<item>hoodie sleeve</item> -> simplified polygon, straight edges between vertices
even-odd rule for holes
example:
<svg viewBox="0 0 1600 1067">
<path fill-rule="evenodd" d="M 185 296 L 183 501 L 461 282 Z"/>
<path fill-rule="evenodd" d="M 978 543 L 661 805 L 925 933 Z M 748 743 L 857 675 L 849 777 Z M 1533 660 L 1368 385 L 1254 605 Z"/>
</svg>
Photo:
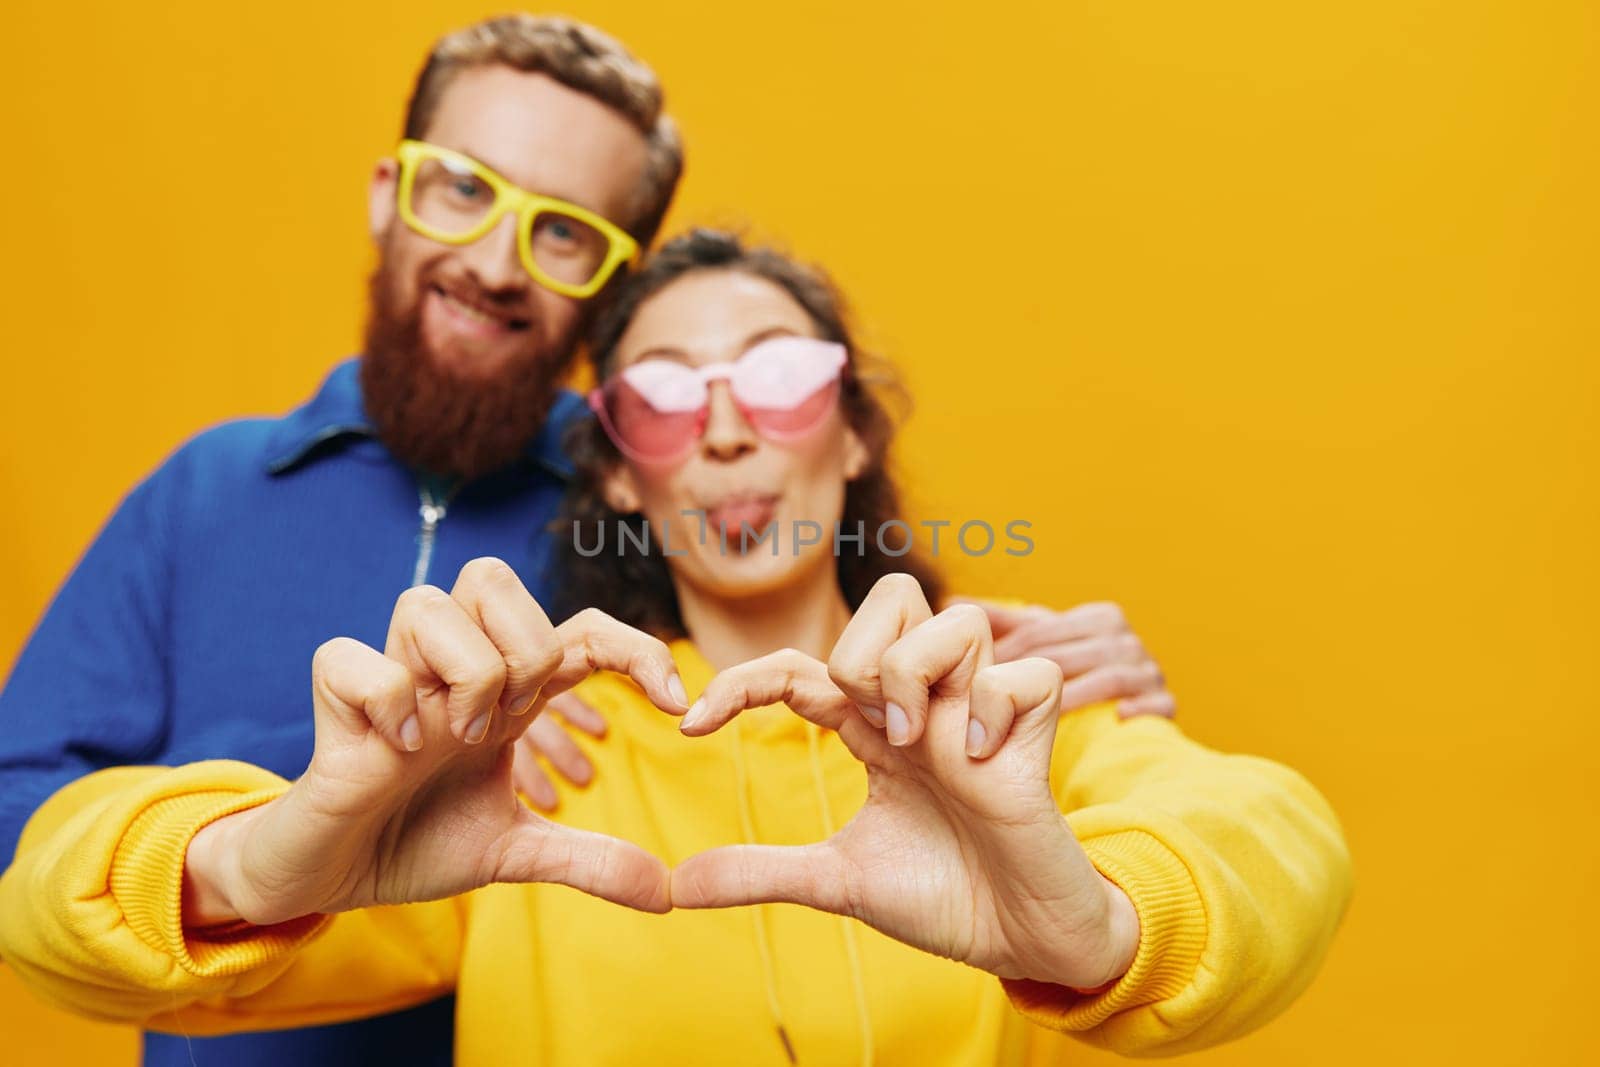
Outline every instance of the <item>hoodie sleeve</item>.
<svg viewBox="0 0 1600 1067">
<path fill-rule="evenodd" d="M 182 875 L 188 844 L 201 827 L 228 814 L 267 802 L 288 787 L 286 781 L 260 768 L 233 761 L 211 761 L 176 767 L 118 767 L 86 775 L 54 793 L 25 825 L 13 863 L 0 878 L 0 957 L 43 999 L 80 1015 L 195 1036 L 314 1025 L 386 1013 L 433 999 L 455 987 L 466 898 L 305 917 L 267 928 L 241 924 L 198 931 L 183 928 L 181 916 Z"/>
<path fill-rule="evenodd" d="M 1098 705 L 1062 717 L 1052 760 L 1052 787 L 1073 830 L 1095 867 L 1128 894 L 1140 918 L 1140 942 L 1133 964 L 1118 982 L 1088 994 L 1032 980 L 1001 980 L 1014 1006 L 1031 1021 L 1126 1055 L 1173 1055 L 1220 1043 L 1258 1027 L 1286 1008 L 1315 975 L 1352 895 L 1351 861 L 1337 819 L 1325 799 L 1298 773 L 1264 758 L 1217 753 L 1185 737 L 1173 721 L 1151 715 L 1120 721 L 1112 705 Z"/>
</svg>

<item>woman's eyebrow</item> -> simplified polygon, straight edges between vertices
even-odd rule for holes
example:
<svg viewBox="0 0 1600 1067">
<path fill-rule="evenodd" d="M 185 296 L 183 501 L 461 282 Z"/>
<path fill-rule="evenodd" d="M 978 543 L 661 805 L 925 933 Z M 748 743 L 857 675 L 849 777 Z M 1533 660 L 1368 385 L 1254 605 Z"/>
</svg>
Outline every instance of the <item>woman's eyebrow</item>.
<svg viewBox="0 0 1600 1067">
<path fill-rule="evenodd" d="M 772 326 L 760 330 L 746 338 L 740 348 L 741 353 L 768 339 L 780 336 L 799 336 L 796 330 L 787 326 Z"/>
<path fill-rule="evenodd" d="M 763 328 L 748 336 L 738 348 L 741 354 L 763 341 L 780 336 L 801 336 L 793 327 L 777 325 Z M 690 357 L 682 350 L 671 346 L 657 346 L 644 350 L 627 362 L 636 363 L 648 358 L 662 358 L 687 364 L 691 363 Z"/>
<path fill-rule="evenodd" d="M 661 358 L 686 364 L 690 362 L 689 357 L 682 350 L 668 346 L 657 346 L 644 351 L 626 362 L 637 363 L 649 358 Z"/>
</svg>

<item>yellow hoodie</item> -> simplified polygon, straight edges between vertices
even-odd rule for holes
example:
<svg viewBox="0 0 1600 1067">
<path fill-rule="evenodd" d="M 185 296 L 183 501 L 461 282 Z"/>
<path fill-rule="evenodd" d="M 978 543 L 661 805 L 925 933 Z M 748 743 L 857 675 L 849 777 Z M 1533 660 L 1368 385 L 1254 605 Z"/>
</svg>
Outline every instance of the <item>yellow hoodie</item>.
<svg viewBox="0 0 1600 1067">
<path fill-rule="evenodd" d="M 201 825 L 276 796 L 287 784 L 271 773 L 236 761 L 102 770 L 63 788 L 35 813 L 0 884 L 0 955 L 42 997 L 82 1014 L 192 1035 L 310 1025 L 383 1013 L 458 991 L 457 1062 L 462 1067 L 513 1064 L 1036 1064 L 1071 1062 L 1072 1045 L 1060 1032 L 1124 1052 L 1181 1052 L 1238 1036 L 1281 1011 L 1314 975 L 1351 895 L 1351 864 L 1335 816 L 1320 795 L 1296 773 L 1264 759 L 1215 753 L 1185 738 L 1170 720 L 1148 716 L 1120 722 L 1108 704 L 1064 716 L 1053 753 L 1052 787 L 1095 866 L 1129 893 L 1142 923 L 1135 963 L 1117 984 L 1092 996 L 1038 983 L 1008 981 L 902 945 L 857 922 L 791 905 L 645 915 L 554 885 L 495 885 L 449 900 L 306 918 L 271 928 L 240 927 L 197 937 L 181 928 L 180 882 L 186 846 Z M 837 739 L 778 706 L 747 712 L 714 736 L 687 739 L 625 679 L 602 674 L 578 691 L 608 717 L 610 736 L 584 745 L 598 772 L 589 789 L 561 788 L 561 821 L 631 839 L 672 864 L 708 847 L 744 841 L 793 845 L 827 837 L 864 802 L 865 773 Z M 689 641 L 672 645 L 691 701 L 714 672 Z"/>
</svg>

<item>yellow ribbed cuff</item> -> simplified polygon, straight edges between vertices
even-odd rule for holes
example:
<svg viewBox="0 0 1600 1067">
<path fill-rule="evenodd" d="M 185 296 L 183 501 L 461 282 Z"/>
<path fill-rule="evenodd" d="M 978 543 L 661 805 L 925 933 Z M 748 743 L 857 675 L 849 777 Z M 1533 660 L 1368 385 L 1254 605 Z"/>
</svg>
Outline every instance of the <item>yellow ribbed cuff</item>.
<svg viewBox="0 0 1600 1067">
<path fill-rule="evenodd" d="M 1000 979 L 1015 1009 L 1033 1022 L 1059 1031 L 1083 1031 L 1093 1028 L 1120 1011 L 1168 999 L 1182 992 L 1192 982 L 1208 937 L 1203 900 L 1184 862 L 1151 833 L 1130 829 L 1085 840 L 1081 844 L 1094 866 L 1128 895 L 1140 919 L 1140 942 L 1135 958 L 1122 978 L 1101 992 L 1083 995 L 1063 986 L 1023 979 Z"/>
<path fill-rule="evenodd" d="M 110 869 L 110 888 L 129 927 L 150 947 L 171 956 L 182 969 L 198 977 L 218 977 L 246 972 L 296 950 L 322 929 L 330 917 L 315 914 L 265 928 L 243 924 L 199 932 L 184 929 L 182 918 L 182 883 L 187 850 L 195 834 L 204 826 L 227 815 L 261 805 L 284 792 L 282 786 L 248 792 L 211 789 L 166 797 L 152 804 L 133 819 L 117 848 Z"/>
</svg>

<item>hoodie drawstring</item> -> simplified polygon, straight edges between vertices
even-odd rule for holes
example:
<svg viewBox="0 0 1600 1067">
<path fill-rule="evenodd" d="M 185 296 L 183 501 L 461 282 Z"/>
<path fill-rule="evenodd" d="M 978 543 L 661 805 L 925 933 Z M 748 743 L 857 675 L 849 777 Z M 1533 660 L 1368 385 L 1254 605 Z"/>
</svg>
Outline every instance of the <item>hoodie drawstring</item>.
<svg viewBox="0 0 1600 1067">
<path fill-rule="evenodd" d="M 860 959 L 854 921 L 848 917 L 841 916 L 839 920 L 843 931 L 847 957 L 849 962 L 861 1036 L 863 1067 L 872 1067 L 874 1060 L 871 1022 L 864 985 L 864 974 Z M 820 748 L 821 728 L 807 721 L 807 740 L 814 781 L 826 836 L 831 838 L 836 830 L 826 792 L 821 765 Z"/>
<path fill-rule="evenodd" d="M 751 909 L 756 931 L 757 945 L 769 1009 L 780 1041 L 791 1064 L 798 1064 L 798 1058 L 784 1021 L 778 994 L 766 905 L 759 905 Z M 871 1067 L 874 1061 L 870 1014 L 866 1000 L 863 974 L 853 920 L 842 915 L 839 919 L 843 931 L 861 1037 L 863 1067 Z M 750 779 L 739 722 L 737 718 L 731 725 L 733 735 L 732 752 L 736 774 L 741 829 L 746 844 L 757 844 L 751 811 Z M 836 832 L 826 794 L 820 759 L 820 727 L 806 721 L 808 752 L 821 817 L 827 838 Z"/>
</svg>

